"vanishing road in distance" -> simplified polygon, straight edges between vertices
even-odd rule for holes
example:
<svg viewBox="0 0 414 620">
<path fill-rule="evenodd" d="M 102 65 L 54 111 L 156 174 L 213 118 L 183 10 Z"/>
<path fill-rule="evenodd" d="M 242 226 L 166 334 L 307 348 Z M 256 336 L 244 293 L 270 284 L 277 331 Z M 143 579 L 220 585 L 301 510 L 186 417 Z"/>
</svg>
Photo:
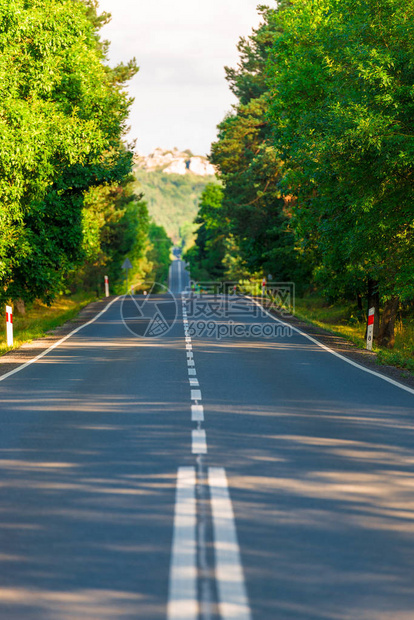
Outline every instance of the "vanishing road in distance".
<svg viewBox="0 0 414 620">
<path fill-rule="evenodd" d="M 407 620 L 414 618 L 414 391 L 341 358 L 264 313 L 253 300 L 236 295 L 191 292 L 183 262 L 176 260 L 170 268 L 170 293 L 156 289 L 114 300 L 103 314 L 34 363 L 9 376 L 0 377 L 0 618 L 7 620 Z"/>
</svg>

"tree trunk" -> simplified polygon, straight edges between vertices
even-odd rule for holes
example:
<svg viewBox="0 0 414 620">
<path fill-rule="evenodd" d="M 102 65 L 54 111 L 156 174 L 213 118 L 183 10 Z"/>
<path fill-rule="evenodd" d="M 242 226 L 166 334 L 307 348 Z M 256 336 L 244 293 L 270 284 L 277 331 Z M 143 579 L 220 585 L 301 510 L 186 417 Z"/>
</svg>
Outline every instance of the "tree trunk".
<svg viewBox="0 0 414 620">
<path fill-rule="evenodd" d="M 363 311 L 362 296 L 359 292 L 357 295 L 357 303 L 358 311 Z"/>
<path fill-rule="evenodd" d="M 373 339 L 377 342 L 379 331 L 379 299 L 378 282 L 377 282 L 369 278 L 368 283 L 368 308 L 367 315 L 370 308 L 375 308 L 374 326 Z M 365 337 L 368 336 L 366 332 Z"/>
<path fill-rule="evenodd" d="M 395 342 L 395 322 L 399 307 L 399 296 L 393 297 L 385 303 L 378 338 L 378 345 L 393 349 Z"/>
<path fill-rule="evenodd" d="M 25 316 L 26 312 L 25 305 L 25 303 L 23 299 L 19 298 L 20 299 L 15 300 L 15 304 L 17 312 L 20 316 Z"/>
</svg>

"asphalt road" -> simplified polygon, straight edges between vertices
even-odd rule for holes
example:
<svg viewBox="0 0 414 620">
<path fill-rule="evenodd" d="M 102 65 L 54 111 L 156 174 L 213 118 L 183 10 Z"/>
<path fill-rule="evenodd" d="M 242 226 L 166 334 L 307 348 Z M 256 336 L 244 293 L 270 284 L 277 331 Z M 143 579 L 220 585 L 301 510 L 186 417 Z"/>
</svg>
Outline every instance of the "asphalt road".
<svg viewBox="0 0 414 620">
<path fill-rule="evenodd" d="M 180 294 L 188 287 L 188 276 L 179 260 L 171 266 L 170 287 L 176 299 L 162 292 L 116 300 L 104 314 L 35 363 L 0 381 L 0 619 L 32 620 L 144 619 L 148 620 L 406 620 L 414 618 L 414 395 L 337 357 L 296 332 L 290 334 L 248 300 L 224 296 Z"/>
</svg>

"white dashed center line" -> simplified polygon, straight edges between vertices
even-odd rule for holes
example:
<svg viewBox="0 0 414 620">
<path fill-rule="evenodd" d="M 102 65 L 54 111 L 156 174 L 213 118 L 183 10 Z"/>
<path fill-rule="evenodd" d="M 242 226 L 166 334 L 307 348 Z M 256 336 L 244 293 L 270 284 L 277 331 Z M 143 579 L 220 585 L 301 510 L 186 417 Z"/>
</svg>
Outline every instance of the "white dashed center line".
<svg viewBox="0 0 414 620">
<path fill-rule="evenodd" d="M 203 422 L 204 420 L 204 409 L 202 405 L 193 405 L 191 406 L 192 414 L 192 421 L 197 422 Z"/>
<path fill-rule="evenodd" d="M 192 430 L 192 454 L 207 454 L 207 447 L 206 434 L 205 430 Z"/>
<path fill-rule="evenodd" d="M 191 390 L 191 400 L 195 400 L 196 401 L 202 400 L 201 390 Z"/>
</svg>

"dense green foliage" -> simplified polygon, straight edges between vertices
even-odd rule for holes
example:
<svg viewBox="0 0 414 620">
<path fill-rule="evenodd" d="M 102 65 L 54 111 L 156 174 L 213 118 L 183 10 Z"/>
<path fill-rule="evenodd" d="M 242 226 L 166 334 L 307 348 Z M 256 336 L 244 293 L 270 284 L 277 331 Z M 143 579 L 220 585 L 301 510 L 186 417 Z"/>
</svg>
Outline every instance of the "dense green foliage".
<svg viewBox="0 0 414 620">
<path fill-rule="evenodd" d="M 2 93 L 0 104 L 0 276 L 2 300 L 32 301 L 37 298 L 49 303 L 62 288 L 66 277 L 75 270 L 78 275 L 70 281 L 80 280 L 82 270 L 90 278 L 90 265 L 107 266 L 115 279 L 119 276 L 121 258 L 128 254 L 137 262 L 142 256 L 149 224 L 145 205 L 127 189 L 127 180 L 131 170 L 132 154 L 122 144 L 130 103 L 123 85 L 138 71 L 134 60 L 111 69 L 106 62 L 106 45 L 99 40 L 98 30 L 110 17 L 104 14 L 98 17 L 96 0 L 31 0 L 0 0 L 0 77 Z"/>
<path fill-rule="evenodd" d="M 154 281 L 160 284 L 167 284 L 168 278 L 171 252 L 173 245 L 173 243 L 163 227 L 158 225 L 153 221 L 151 221 L 149 227 L 149 236 L 150 246 L 148 254 L 148 259 L 150 263 L 151 272 L 151 276 Z"/>
<path fill-rule="evenodd" d="M 141 197 L 134 194 L 132 185 L 133 177 L 129 176 L 120 184 L 106 185 L 92 188 L 85 196 L 83 214 L 83 249 L 86 259 L 82 266 L 71 274 L 69 281 L 71 289 L 75 291 L 81 288 L 103 291 L 104 275 L 108 275 L 112 290 L 123 291 L 122 287 L 124 276 L 122 264 L 127 255 L 133 264 L 134 278 L 146 277 L 151 268 L 147 254 L 149 250 L 149 234 L 151 224 L 146 204 Z M 120 287 L 115 286 L 119 281 Z"/>
<path fill-rule="evenodd" d="M 185 260 L 190 263 L 193 278 L 206 281 L 213 280 L 219 280 L 223 278 L 225 271 L 223 262 L 226 252 L 226 236 L 224 231 L 228 229 L 228 224 L 223 218 L 223 211 L 222 207 L 223 195 L 223 190 L 221 186 L 217 184 L 208 184 L 201 197 L 198 215 L 195 221 L 199 226 L 196 235 L 195 244 L 185 253 Z"/>
<path fill-rule="evenodd" d="M 318 267 L 318 278 L 335 296 L 344 292 L 344 286 L 360 292 L 361 282 L 375 281 L 386 310 L 398 308 L 398 300 L 411 300 L 414 294 L 413 193 L 412 176 L 414 164 L 414 106 L 413 83 L 414 3 L 394 0 L 378 0 L 374 3 L 366 0 L 320 0 L 310 3 L 304 0 L 296 0 L 286 10 L 275 13 L 272 22 L 284 32 L 275 43 L 269 65 L 273 97 L 270 112 L 274 128 L 274 141 L 284 161 L 284 189 L 296 195 L 295 226 L 304 245 L 313 249 Z M 380 337 L 390 337 L 380 331 Z"/>
<path fill-rule="evenodd" d="M 136 190 L 143 193 L 147 202 L 150 215 L 159 225 L 163 226 L 175 244 L 185 247 L 192 238 L 194 231 L 193 221 L 196 216 L 200 197 L 207 184 L 213 181 L 213 177 L 204 177 L 193 174 L 182 175 L 165 173 L 161 170 L 149 171 L 137 168 L 133 171 L 136 179 Z"/>
<path fill-rule="evenodd" d="M 392 347 L 395 316 L 401 303 L 411 305 L 414 297 L 414 201 L 412 179 L 414 160 L 413 132 L 414 96 L 413 87 L 414 3 L 410 0 L 403 5 L 397 0 L 286 0 L 273 9 L 261 7 L 264 23 L 239 45 L 240 63 L 236 69 L 227 69 L 227 79 L 239 103 L 219 126 L 219 139 L 212 147 L 211 161 L 218 166 L 224 186 L 221 220 L 228 220 L 227 233 L 234 237 L 233 263 L 242 262 L 250 271 L 271 272 L 278 279 L 294 280 L 301 288 L 317 286 L 329 299 L 367 297 L 368 303 L 383 307 L 381 326 L 377 328 L 378 341 Z M 196 239 L 200 250 L 204 241 Z M 231 262 L 226 254 L 223 265 Z"/>
</svg>

